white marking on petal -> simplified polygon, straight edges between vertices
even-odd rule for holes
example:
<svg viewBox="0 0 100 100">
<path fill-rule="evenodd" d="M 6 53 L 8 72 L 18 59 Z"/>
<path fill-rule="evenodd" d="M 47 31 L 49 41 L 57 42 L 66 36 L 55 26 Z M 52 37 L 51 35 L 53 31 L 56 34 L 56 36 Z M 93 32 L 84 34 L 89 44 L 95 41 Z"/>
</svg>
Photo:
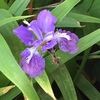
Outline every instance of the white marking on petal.
<svg viewBox="0 0 100 100">
<path fill-rule="evenodd" d="M 29 27 L 28 30 L 33 32 L 32 28 Z"/>
<path fill-rule="evenodd" d="M 36 51 L 37 48 L 36 47 L 32 47 L 32 48 L 27 49 L 30 51 L 30 55 L 28 56 L 26 61 L 28 65 L 33 55 Z"/>
<path fill-rule="evenodd" d="M 30 26 L 30 23 L 25 20 L 24 19 L 23 23 L 29 26 Z"/>
<path fill-rule="evenodd" d="M 67 36 L 67 33 L 64 33 L 56 32 L 54 36 L 55 38 L 59 38 L 62 37 L 68 39 L 66 40 L 71 40 L 71 38 L 68 34 Z"/>
<path fill-rule="evenodd" d="M 50 32 L 46 33 L 45 37 L 44 38 L 44 42 L 46 40 L 47 41 L 51 41 L 53 38 L 53 33 L 52 35 L 53 31 Z"/>
</svg>

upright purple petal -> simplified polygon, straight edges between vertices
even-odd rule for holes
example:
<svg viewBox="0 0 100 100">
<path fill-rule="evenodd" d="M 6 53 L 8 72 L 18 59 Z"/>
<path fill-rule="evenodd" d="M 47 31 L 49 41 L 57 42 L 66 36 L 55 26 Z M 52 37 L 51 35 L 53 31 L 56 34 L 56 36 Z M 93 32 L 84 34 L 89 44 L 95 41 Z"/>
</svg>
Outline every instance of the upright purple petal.
<svg viewBox="0 0 100 100">
<path fill-rule="evenodd" d="M 39 29 L 38 25 L 37 20 L 35 20 L 31 22 L 29 27 L 27 28 L 32 31 L 33 31 L 33 32 L 36 36 L 38 39 L 42 39 L 43 38 L 42 33 L 43 32 Z"/>
<path fill-rule="evenodd" d="M 44 41 L 51 41 L 52 40 L 54 36 L 54 32 L 49 32 L 45 34 L 43 40 Z"/>
<path fill-rule="evenodd" d="M 42 48 L 42 52 L 44 52 L 49 49 L 53 48 L 57 43 L 57 41 L 58 40 L 54 39 L 50 41 L 45 44 Z"/>
<path fill-rule="evenodd" d="M 42 57 L 36 49 L 37 48 L 28 48 L 21 53 L 22 59 L 20 63 L 21 66 L 24 72 L 27 74 L 32 78 L 34 78 L 41 75 L 43 73 L 45 66 L 45 61 L 43 57 L 42 59 Z"/>
<path fill-rule="evenodd" d="M 46 33 L 43 39 L 42 46 L 42 52 L 44 52 L 49 49 L 53 48 L 57 43 L 57 41 L 58 40 L 54 39 L 54 35 L 53 34 L 55 33 L 51 32 L 47 32 L 49 33 Z"/>
<path fill-rule="evenodd" d="M 21 39 L 21 41 L 25 43 L 26 46 L 32 46 L 34 41 L 34 38 L 30 31 L 25 27 L 22 25 L 20 26 L 14 30 L 13 31 L 16 36 L 20 39 Z"/>
<path fill-rule="evenodd" d="M 54 24 L 55 24 L 57 20 L 56 17 L 53 16 L 49 10 L 45 10 L 41 11 L 38 15 L 37 20 L 39 27 L 43 33 L 45 33 L 49 32 L 54 31 L 55 27 Z"/>
<path fill-rule="evenodd" d="M 35 47 L 39 48 L 43 42 L 43 40 L 35 40 L 33 44 Z"/>
</svg>

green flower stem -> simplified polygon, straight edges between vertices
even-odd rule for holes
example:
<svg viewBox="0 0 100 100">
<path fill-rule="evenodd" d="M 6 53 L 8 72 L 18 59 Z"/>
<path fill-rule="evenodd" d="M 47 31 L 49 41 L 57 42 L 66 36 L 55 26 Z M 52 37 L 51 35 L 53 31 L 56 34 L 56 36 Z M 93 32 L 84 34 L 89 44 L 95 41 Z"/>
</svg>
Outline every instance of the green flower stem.
<svg viewBox="0 0 100 100">
<path fill-rule="evenodd" d="M 76 76 L 75 76 L 73 81 L 76 82 L 78 78 L 82 72 L 84 68 L 86 62 L 88 58 L 88 56 L 90 52 L 91 48 L 88 48 L 84 53 L 83 59 L 79 69 L 77 72 Z"/>
</svg>

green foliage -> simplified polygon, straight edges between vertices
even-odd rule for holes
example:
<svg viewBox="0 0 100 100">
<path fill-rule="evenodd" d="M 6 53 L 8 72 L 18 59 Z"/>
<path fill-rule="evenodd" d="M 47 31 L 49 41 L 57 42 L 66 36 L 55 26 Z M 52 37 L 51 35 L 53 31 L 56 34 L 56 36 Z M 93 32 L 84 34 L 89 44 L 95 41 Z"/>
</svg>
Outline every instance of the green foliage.
<svg viewBox="0 0 100 100">
<path fill-rule="evenodd" d="M 20 100 L 22 99 L 24 95 L 24 99 L 33 100 L 57 100 L 71 100 L 100 100 L 100 87 L 98 89 L 95 85 L 97 82 L 100 86 L 100 74 L 99 75 L 100 70 L 99 66 L 100 66 L 100 31 L 100 12 L 99 14 L 100 8 L 100 1 L 98 0 L 63 0 L 59 1 L 61 0 L 31 0 L 18 0 L 0 0 L 0 72 L 0 100 Z M 28 18 L 29 21 L 33 19 L 35 19 L 35 14 L 39 13 L 43 8 L 51 10 L 52 14 L 56 17 L 57 17 L 57 22 L 56 27 L 58 28 L 62 28 L 66 30 L 70 30 L 76 34 L 80 37 L 78 45 L 79 49 L 80 50 L 76 53 L 71 55 L 72 54 L 65 53 L 57 49 L 56 54 L 56 56 L 60 57 L 60 62 L 61 66 L 57 66 L 53 64 L 52 63 L 52 59 L 50 55 L 46 55 L 45 57 L 46 61 L 46 68 L 43 74 L 40 76 L 34 79 L 32 79 L 32 81 L 27 77 L 18 64 L 20 60 L 20 53 L 24 50 L 25 46 L 23 44 L 13 33 L 13 29 L 14 29 L 20 25 L 24 19 Z M 30 1 L 32 4 L 32 8 L 29 4 Z M 53 83 L 56 83 L 56 87 L 53 86 Z M 30 15 L 29 11 L 31 11 L 33 15 Z M 36 12 L 34 8 L 38 8 Z M 31 8 L 32 9 L 27 9 L 27 8 Z"/>
<path fill-rule="evenodd" d="M 9 9 L 9 10 L 11 13 L 12 14 L 16 16 L 18 16 L 22 15 L 22 14 L 25 10 L 25 9 L 28 4 L 30 0 L 15 0 L 15 2 L 13 3 Z"/>
<path fill-rule="evenodd" d="M 35 98 L 38 100 L 39 99 L 35 91 L 27 77 L 26 77 L 24 73 L 21 69 L 18 64 L 15 60 L 12 54 L 11 53 L 11 52 L 2 36 L 0 34 L 0 53 L 1 51 L 0 56 L 0 71 L 10 80 L 22 91 L 25 96 L 31 100 L 32 100 L 32 98 L 36 99 Z M 3 57 L 2 55 L 3 53 Z M 5 62 L 6 60 L 6 64 Z"/>
<path fill-rule="evenodd" d="M 68 99 L 66 100 L 77 100 L 77 98 L 73 84 L 73 83 L 70 76 L 68 71 L 66 67 L 67 66 L 62 66 L 60 67 L 55 71 L 52 73 L 52 75 L 54 78 L 57 84 L 60 89 L 64 99 L 64 100 Z M 61 81 L 62 80 L 64 81 Z"/>
<path fill-rule="evenodd" d="M 16 86 L 6 86 L 8 87 L 4 87 L 0 88 L 0 96 L 5 94 L 10 90 Z"/>
</svg>

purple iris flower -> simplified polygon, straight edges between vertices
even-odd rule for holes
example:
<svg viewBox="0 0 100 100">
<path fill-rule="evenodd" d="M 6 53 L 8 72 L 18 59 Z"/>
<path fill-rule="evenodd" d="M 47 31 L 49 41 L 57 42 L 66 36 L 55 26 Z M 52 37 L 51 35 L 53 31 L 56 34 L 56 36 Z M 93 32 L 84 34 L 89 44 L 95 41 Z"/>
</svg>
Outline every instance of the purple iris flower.
<svg viewBox="0 0 100 100">
<path fill-rule="evenodd" d="M 26 46 L 31 46 L 31 48 L 28 48 L 24 50 L 21 54 L 22 59 L 21 60 L 20 64 L 24 72 L 30 76 L 30 77 L 34 78 L 40 75 L 41 75 L 44 70 L 45 66 L 45 60 L 40 54 L 38 51 L 38 50 L 40 47 L 43 54 L 46 50 L 49 50 L 53 48 L 57 43 L 59 47 L 63 52 L 69 52 L 67 53 L 73 54 L 77 52 L 78 50 L 77 44 L 78 42 L 78 37 L 73 33 L 72 33 L 69 31 L 62 30 L 60 29 L 55 32 L 55 24 L 57 20 L 56 17 L 53 16 L 50 11 L 46 10 L 42 10 L 38 15 L 37 20 L 33 20 L 33 21 L 29 23 L 26 21 L 23 22 L 29 26 L 26 27 L 22 25 L 17 28 L 14 30 L 13 31 L 16 36 L 21 39 L 22 42 L 25 43 Z"/>
<path fill-rule="evenodd" d="M 22 42 L 25 43 L 26 46 L 31 46 L 31 48 L 28 48 L 24 50 L 21 54 L 22 59 L 21 60 L 20 64 L 24 72 L 29 75 L 29 76 L 33 78 L 38 76 L 41 75 L 45 67 L 45 61 L 39 53 L 38 50 L 41 46 L 42 48 L 42 52 L 43 52 L 49 49 L 54 47 L 57 43 L 55 39 L 52 40 L 55 28 L 54 24 L 55 24 L 57 20 L 56 19 L 51 13 L 51 12 L 47 10 L 44 10 L 40 12 L 37 18 L 37 20 L 34 20 L 30 23 L 29 23 L 26 21 L 23 22 L 29 26 L 26 27 L 22 25 L 17 28 L 14 30 L 13 31 L 16 36 L 21 39 Z"/>
</svg>

